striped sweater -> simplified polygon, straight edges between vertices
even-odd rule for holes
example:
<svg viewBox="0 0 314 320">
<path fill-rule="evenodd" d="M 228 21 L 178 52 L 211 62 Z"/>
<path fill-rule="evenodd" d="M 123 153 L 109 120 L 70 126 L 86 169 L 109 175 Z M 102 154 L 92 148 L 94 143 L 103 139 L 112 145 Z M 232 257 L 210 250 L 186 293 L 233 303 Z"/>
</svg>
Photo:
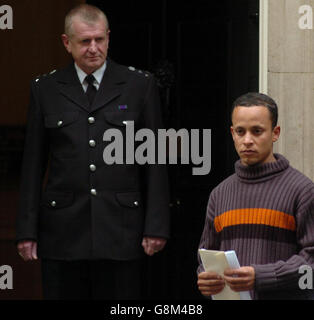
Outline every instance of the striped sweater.
<svg viewBox="0 0 314 320">
<path fill-rule="evenodd" d="M 235 173 L 217 186 L 211 193 L 208 204 L 204 228 L 199 247 L 214 250 L 236 250 L 241 266 L 253 266 L 255 270 L 255 287 L 252 293 L 254 299 L 314 299 L 313 290 L 299 288 L 299 280 L 302 275 L 299 271 L 299 266 L 306 265 L 314 266 L 314 183 L 298 171 L 290 166 L 288 160 L 281 155 L 275 154 L 276 162 L 269 163 L 252 166 L 243 166 L 239 160 L 235 165 Z M 198 273 L 203 270 L 200 263 Z"/>
</svg>

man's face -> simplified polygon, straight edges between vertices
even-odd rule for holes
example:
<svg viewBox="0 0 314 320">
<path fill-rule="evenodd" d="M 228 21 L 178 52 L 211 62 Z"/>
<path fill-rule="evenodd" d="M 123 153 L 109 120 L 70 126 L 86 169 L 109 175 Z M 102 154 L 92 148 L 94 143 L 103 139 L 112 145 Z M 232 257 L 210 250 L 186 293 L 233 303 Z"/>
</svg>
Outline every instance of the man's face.
<svg viewBox="0 0 314 320">
<path fill-rule="evenodd" d="M 102 66 L 106 59 L 107 55 L 109 40 L 109 31 L 104 20 L 100 19 L 93 24 L 88 24 L 77 17 L 73 17 L 72 24 L 72 32 L 70 37 L 63 33 L 62 38 L 63 42 L 68 52 L 71 53 L 73 58 L 77 64 L 85 73 L 90 74 Z"/>
<path fill-rule="evenodd" d="M 239 106 L 234 109 L 232 116 L 232 124 L 231 131 L 235 146 L 237 152 L 243 165 L 253 165 L 261 163 L 271 162 L 275 161 L 273 153 L 273 143 L 278 140 L 280 133 L 280 127 L 278 126 L 273 129 L 269 110 L 263 106 L 259 106 L 245 107 Z"/>
</svg>

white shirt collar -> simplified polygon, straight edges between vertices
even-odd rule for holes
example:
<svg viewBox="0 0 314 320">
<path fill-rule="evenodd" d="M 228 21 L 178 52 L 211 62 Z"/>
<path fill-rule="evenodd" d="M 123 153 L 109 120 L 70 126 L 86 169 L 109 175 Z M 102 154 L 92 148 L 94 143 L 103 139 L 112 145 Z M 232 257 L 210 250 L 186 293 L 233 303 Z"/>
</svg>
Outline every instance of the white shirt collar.
<svg viewBox="0 0 314 320">
<path fill-rule="evenodd" d="M 103 65 L 98 69 L 92 73 L 94 76 L 96 80 L 96 83 L 95 83 L 97 90 L 102 80 L 103 75 L 106 69 L 107 63 L 107 61 L 105 61 Z M 75 62 L 74 65 L 77 72 L 78 77 L 84 89 L 85 90 L 88 84 L 86 83 L 85 78 L 87 75 Z"/>
</svg>

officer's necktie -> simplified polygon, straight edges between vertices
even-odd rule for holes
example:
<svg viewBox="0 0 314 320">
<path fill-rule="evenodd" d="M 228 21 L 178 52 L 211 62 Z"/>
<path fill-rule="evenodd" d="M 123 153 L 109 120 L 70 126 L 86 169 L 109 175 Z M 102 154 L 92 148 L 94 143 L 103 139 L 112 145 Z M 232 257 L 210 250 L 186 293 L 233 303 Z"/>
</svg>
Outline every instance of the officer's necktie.
<svg viewBox="0 0 314 320">
<path fill-rule="evenodd" d="M 96 87 L 94 85 L 95 77 L 91 74 L 87 76 L 86 76 L 85 80 L 87 81 L 88 85 L 87 89 L 86 94 L 88 98 L 90 105 L 92 105 L 94 99 L 97 91 Z"/>
</svg>

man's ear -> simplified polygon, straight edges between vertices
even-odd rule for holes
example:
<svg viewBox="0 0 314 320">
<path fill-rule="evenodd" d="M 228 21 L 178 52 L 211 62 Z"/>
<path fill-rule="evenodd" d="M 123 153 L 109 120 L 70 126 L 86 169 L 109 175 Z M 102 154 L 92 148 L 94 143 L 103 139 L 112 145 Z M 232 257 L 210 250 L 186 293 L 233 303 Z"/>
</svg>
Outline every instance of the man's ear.
<svg viewBox="0 0 314 320">
<path fill-rule="evenodd" d="M 230 128 L 230 130 L 231 134 L 234 141 L 234 129 L 232 125 Z"/>
<path fill-rule="evenodd" d="M 66 49 L 70 54 L 71 52 L 71 47 L 70 43 L 69 38 L 66 34 L 62 34 L 61 37 L 63 43 Z"/>
<path fill-rule="evenodd" d="M 281 130 L 280 126 L 276 126 L 273 130 L 273 134 L 272 141 L 275 142 L 279 139 L 280 134 Z"/>
<path fill-rule="evenodd" d="M 108 29 L 106 33 L 107 43 L 109 48 L 109 38 L 110 30 Z"/>
</svg>

